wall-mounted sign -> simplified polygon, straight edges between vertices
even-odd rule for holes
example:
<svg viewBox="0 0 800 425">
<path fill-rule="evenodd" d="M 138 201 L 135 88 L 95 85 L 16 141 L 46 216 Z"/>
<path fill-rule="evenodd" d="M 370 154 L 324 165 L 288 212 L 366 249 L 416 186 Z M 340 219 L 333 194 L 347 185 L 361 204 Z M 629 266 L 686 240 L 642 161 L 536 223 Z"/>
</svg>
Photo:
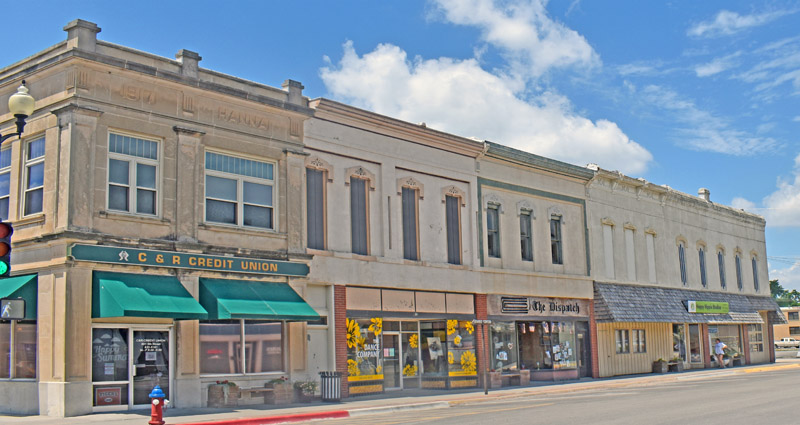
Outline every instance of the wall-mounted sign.
<svg viewBox="0 0 800 425">
<path fill-rule="evenodd" d="M 553 298 L 539 297 L 528 297 L 493 295 L 487 296 L 487 309 L 489 315 L 516 315 L 550 317 L 584 317 L 589 315 L 588 300 L 578 299 Z"/>
<path fill-rule="evenodd" d="M 77 261 L 85 261 L 158 267 L 211 270 L 215 271 L 271 275 L 294 276 L 305 276 L 310 272 L 307 264 L 295 262 L 246 258 L 183 253 L 171 251 L 164 251 L 95 245 L 73 244 L 67 254 Z"/>
<path fill-rule="evenodd" d="M 725 314 L 729 312 L 729 303 L 725 302 L 699 301 L 688 300 L 687 303 L 687 309 L 689 313 L 721 314 Z"/>
<path fill-rule="evenodd" d="M 0 319 L 9 320 L 23 320 L 25 317 L 25 300 L 21 298 L 4 298 L 0 300 Z"/>
</svg>

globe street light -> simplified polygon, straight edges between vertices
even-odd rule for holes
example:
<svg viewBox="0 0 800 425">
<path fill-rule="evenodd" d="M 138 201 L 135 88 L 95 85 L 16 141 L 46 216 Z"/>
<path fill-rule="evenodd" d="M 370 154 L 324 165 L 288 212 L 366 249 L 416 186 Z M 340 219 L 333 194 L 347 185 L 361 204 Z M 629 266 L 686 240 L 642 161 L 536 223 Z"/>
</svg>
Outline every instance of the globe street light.
<svg viewBox="0 0 800 425">
<path fill-rule="evenodd" d="M 4 135 L 0 135 L 0 145 L 4 141 L 11 137 L 22 135 L 25 124 L 26 124 L 25 119 L 33 113 L 35 100 L 28 92 L 28 89 L 25 85 L 25 81 L 23 80 L 16 93 L 10 96 L 8 103 L 10 112 L 17 118 L 16 120 L 17 132 Z"/>
</svg>

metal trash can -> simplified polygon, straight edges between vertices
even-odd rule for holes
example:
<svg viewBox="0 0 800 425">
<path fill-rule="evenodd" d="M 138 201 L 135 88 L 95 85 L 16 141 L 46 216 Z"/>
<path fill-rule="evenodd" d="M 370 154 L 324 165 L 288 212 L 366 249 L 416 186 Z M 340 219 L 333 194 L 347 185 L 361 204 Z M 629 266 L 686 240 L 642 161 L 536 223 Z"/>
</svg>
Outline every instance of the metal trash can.
<svg viewBox="0 0 800 425">
<path fill-rule="evenodd" d="M 323 402 L 341 402 L 341 372 L 331 371 L 326 371 L 324 372 L 319 372 L 321 379 L 321 398 Z"/>
</svg>

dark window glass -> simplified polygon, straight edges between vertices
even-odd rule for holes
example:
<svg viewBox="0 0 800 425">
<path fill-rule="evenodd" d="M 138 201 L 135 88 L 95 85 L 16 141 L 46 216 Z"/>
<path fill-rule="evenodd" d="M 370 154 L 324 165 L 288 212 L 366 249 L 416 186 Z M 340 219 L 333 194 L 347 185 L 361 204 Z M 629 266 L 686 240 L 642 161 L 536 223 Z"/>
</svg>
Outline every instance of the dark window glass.
<svg viewBox="0 0 800 425">
<path fill-rule="evenodd" d="M 737 254 L 735 257 L 736 276 L 737 280 L 737 286 L 739 290 L 743 289 L 742 273 L 741 266 L 741 260 L 740 255 Z"/>
<path fill-rule="evenodd" d="M 706 267 L 705 264 L 705 252 L 703 248 L 702 248 L 700 249 L 699 250 L 699 257 L 700 271 L 701 283 L 704 288 L 707 287 Z"/>
<path fill-rule="evenodd" d="M 404 258 L 410 260 L 418 260 L 417 243 L 417 194 L 416 190 L 403 187 L 402 190 L 402 214 Z"/>
<path fill-rule="evenodd" d="M 461 249 L 460 231 L 459 198 L 452 196 L 446 196 L 446 217 L 447 237 L 448 263 L 453 264 L 461 264 L 461 257 L 460 253 Z"/>
<path fill-rule="evenodd" d="M 557 217 L 553 217 L 550 221 L 551 245 L 552 264 L 563 264 L 562 238 L 561 233 L 561 220 Z"/>
<path fill-rule="evenodd" d="M 309 248 L 316 249 L 325 249 L 324 206 L 324 172 L 322 171 L 308 168 L 307 172 L 307 243 Z"/>
<path fill-rule="evenodd" d="M 237 320 L 222 321 L 215 321 L 201 322 L 199 326 L 200 360 L 200 374 L 226 374 L 241 373 L 241 322 Z"/>
<path fill-rule="evenodd" d="M 245 341 L 246 369 L 248 373 L 256 373 L 280 371 L 283 370 L 282 339 L 282 326 L 280 322 L 267 322 L 245 321 Z"/>
<path fill-rule="evenodd" d="M 106 328 L 97 328 L 92 330 L 92 382 L 117 381 L 127 381 L 129 378 L 128 374 L 129 360 L 129 352 L 128 348 L 129 340 L 128 329 Z"/>
<path fill-rule="evenodd" d="M 759 282 L 758 278 L 757 261 L 755 257 L 754 256 L 751 260 L 753 275 L 753 277 L 754 287 L 756 291 L 759 291 Z"/>
<path fill-rule="evenodd" d="M 678 247 L 679 260 L 680 274 L 680 278 L 683 285 L 687 284 L 686 266 L 685 257 L 685 250 L 683 244 L 679 244 Z"/>
<path fill-rule="evenodd" d="M 352 252 L 361 255 L 368 255 L 367 214 L 367 207 L 366 180 L 353 177 L 350 178 L 351 211 L 351 232 Z"/>
<path fill-rule="evenodd" d="M 533 261 L 532 242 L 531 217 L 530 213 L 522 213 L 520 216 L 520 228 L 521 250 L 521 258 L 525 261 Z"/>
<path fill-rule="evenodd" d="M 800 320 L 800 312 L 789 312 L 788 315 L 788 320 L 797 321 L 795 320 Z"/>
<path fill-rule="evenodd" d="M 487 210 L 487 232 L 488 254 L 491 257 L 499 258 L 501 254 L 500 253 L 499 228 L 499 217 L 498 208 L 495 206 L 490 206 Z"/>
<path fill-rule="evenodd" d="M 720 284 L 722 289 L 726 289 L 725 265 L 724 262 L 724 255 L 722 251 L 718 251 L 718 265 L 720 280 Z"/>
</svg>

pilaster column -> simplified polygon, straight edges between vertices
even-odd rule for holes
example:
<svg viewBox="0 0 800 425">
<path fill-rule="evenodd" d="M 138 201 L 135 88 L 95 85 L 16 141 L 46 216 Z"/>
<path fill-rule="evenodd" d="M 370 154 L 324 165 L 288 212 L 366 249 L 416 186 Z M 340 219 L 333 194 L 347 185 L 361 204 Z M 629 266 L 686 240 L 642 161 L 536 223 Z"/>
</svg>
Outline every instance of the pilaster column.
<svg viewBox="0 0 800 425">
<path fill-rule="evenodd" d="M 184 241 L 197 242 L 197 226 L 201 220 L 203 203 L 198 201 L 198 197 L 202 198 L 203 185 L 197 183 L 203 181 L 203 167 L 204 161 L 200 159 L 201 152 L 200 145 L 204 132 L 197 130 L 175 126 L 173 129 L 177 135 L 177 149 L 175 153 L 175 194 L 172 206 L 167 204 L 166 196 L 164 208 L 165 218 L 170 218 L 174 220 L 174 229 L 178 241 Z"/>
<path fill-rule="evenodd" d="M 304 222 L 306 216 L 304 208 L 304 203 L 303 194 L 306 192 L 303 186 L 304 182 L 305 158 L 308 154 L 285 149 L 287 164 L 285 183 L 285 213 L 282 218 L 286 221 L 281 226 L 287 235 L 287 251 L 291 254 L 304 254 L 306 243 Z"/>
</svg>

